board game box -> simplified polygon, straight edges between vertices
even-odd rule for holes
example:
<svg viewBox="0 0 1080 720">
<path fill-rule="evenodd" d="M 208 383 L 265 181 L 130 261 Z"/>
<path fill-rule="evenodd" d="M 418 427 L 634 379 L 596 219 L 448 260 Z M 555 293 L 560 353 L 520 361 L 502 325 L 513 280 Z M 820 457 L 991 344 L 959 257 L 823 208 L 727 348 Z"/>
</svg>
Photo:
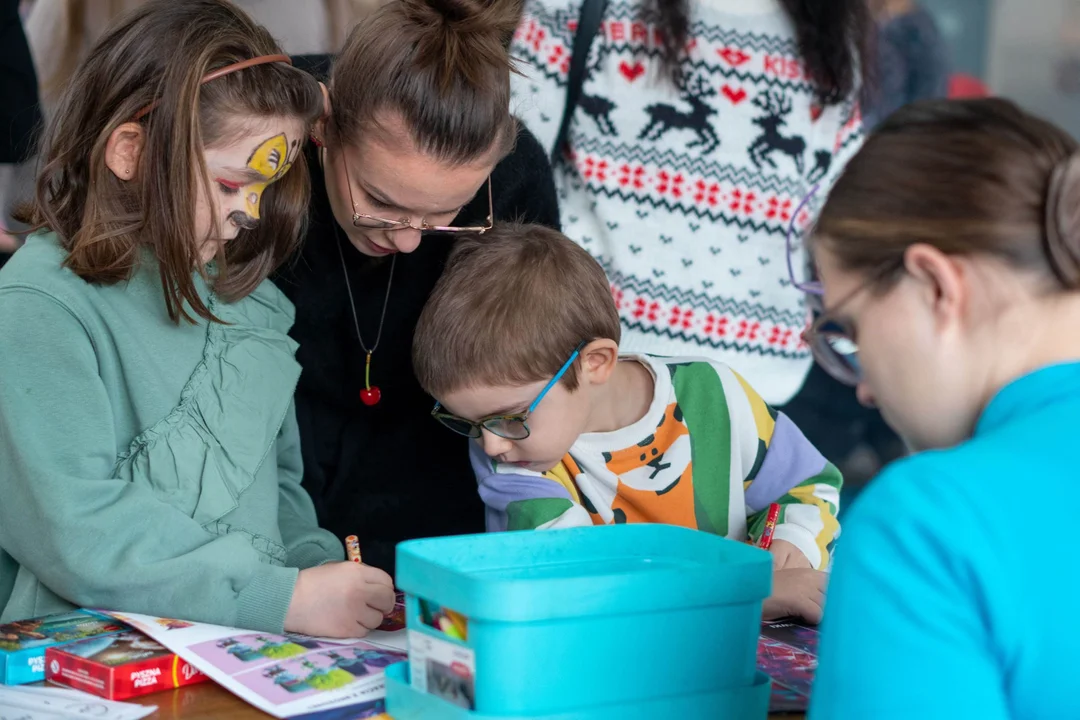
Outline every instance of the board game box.
<svg viewBox="0 0 1080 720">
<path fill-rule="evenodd" d="M 45 677 L 45 649 L 89 638 L 114 634 L 128 630 L 128 626 L 110 617 L 86 610 L 78 610 L 69 612 L 0 624 L 0 684 L 14 685 L 42 681 Z"/>
<path fill-rule="evenodd" d="M 93 694 L 111 700 L 118 701 L 205 681 L 209 678 L 177 655 L 147 636 L 137 631 L 126 631 L 118 634 L 93 638 L 46 650 L 46 677 L 49 681 Z"/>
</svg>

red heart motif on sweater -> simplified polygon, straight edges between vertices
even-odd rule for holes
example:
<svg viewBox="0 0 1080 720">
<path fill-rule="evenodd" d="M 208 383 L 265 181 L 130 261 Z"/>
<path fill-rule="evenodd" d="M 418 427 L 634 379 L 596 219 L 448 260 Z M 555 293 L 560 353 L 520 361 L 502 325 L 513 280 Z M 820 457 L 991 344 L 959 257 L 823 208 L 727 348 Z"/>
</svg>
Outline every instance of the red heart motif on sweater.
<svg viewBox="0 0 1080 720">
<path fill-rule="evenodd" d="M 822 106 L 816 103 L 812 103 L 810 110 L 810 113 L 812 122 L 817 122 L 823 113 L 823 109 Z"/>
<path fill-rule="evenodd" d="M 725 48 L 717 51 L 718 55 L 726 62 L 733 67 L 738 67 L 750 60 L 750 55 L 741 49 L 735 48 Z"/>
<path fill-rule="evenodd" d="M 619 71 L 628 81 L 633 82 L 645 72 L 645 67 L 641 62 L 637 62 L 632 65 L 623 60 L 619 66 Z"/>
<path fill-rule="evenodd" d="M 741 88 L 735 89 L 728 85 L 724 85 L 721 90 L 724 96 L 734 105 L 738 105 L 747 98 L 747 92 Z"/>
</svg>

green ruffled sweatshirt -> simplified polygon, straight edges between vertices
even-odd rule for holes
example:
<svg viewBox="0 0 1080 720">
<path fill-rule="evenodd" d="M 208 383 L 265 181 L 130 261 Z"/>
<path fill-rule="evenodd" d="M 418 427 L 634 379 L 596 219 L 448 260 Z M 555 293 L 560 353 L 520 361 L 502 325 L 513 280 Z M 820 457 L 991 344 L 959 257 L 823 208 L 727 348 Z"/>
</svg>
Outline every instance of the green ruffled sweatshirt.
<svg viewBox="0 0 1080 720">
<path fill-rule="evenodd" d="M 156 263 L 148 253 L 129 281 L 111 285 L 89 284 L 62 266 L 67 254 L 53 233 L 33 234 L 0 274 L 0 622 L 86 606 L 281 632 L 299 570 L 343 558 L 341 541 L 317 526 L 312 502 L 301 485 L 302 464 L 292 395 L 301 369 L 293 356 L 297 345 L 286 335 L 294 318 L 292 305 L 269 280 L 236 304 L 219 301 L 198 276 L 196 286 L 214 314 L 229 324 L 170 322 Z"/>
</svg>

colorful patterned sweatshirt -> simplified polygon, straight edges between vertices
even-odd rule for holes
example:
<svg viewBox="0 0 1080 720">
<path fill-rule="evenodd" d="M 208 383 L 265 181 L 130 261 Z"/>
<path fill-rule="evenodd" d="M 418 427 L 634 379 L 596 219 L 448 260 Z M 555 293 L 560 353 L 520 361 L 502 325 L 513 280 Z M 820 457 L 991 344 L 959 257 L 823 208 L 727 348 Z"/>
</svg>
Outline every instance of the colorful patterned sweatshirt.
<svg viewBox="0 0 1080 720">
<path fill-rule="evenodd" d="M 554 167 L 564 231 L 597 259 L 609 275 L 623 328 L 622 345 L 626 351 L 669 356 L 701 356 L 731 364 L 772 404 L 785 404 L 800 388 L 812 360 L 801 335 L 808 319 L 803 296 L 791 283 L 786 263 L 785 234 L 801 200 L 819 183 L 813 206 L 794 219 L 807 225 L 861 139 L 861 123 L 854 98 L 826 108 L 819 105 L 797 48 L 793 23 L 780 0 L 691 0 L 691 22 L 681 88 L 662 74 L 662 44 L 652 4 L 636 0 L 609 0 L 600 31 L 592 43 L 580 100 L 569 128 L 570 159 Z M 571 51 L 582 0 L 528 0 L 512 49 L 523 74 L 511 76 L 512 109 L 548 150 L 552 149 L 564 109 Z"/>
<path fill-rule="evenodd" d="M 560 464 L 544 474 L 497 462 L 486 456 L 478 443 L 472 443 L 472 459 L 487 512 L 488 531 L 540 529 L 597 524 L 648 522 L 680 525 L 740 540 L 759 539 L 770 503 L 780 503 L 781 512 L 774 538 L 794 543 L 818 570 L 828 566 L 832 544 L 840 532 L 837 516 L 841 475 L 807 440 L 788 418 L 772 409 L 736 372 L 720 362 L 625 355 L 622 360 L 642 362 L 654 376 L 654 396 L 647 413 L 636 423 L 612 432 L 585 434 L 578 439 Z"/>
</svg>

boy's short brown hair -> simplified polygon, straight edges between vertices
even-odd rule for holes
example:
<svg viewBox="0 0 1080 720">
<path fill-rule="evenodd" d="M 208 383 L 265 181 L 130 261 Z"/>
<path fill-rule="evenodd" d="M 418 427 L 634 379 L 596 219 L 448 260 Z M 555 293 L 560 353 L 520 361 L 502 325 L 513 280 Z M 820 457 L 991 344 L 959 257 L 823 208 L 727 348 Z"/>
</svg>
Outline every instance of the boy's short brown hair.
<svg viewBox="0 0 1080 720">
<path fill-rule="evenodd" d="M 602 339 L 620 340 L 620 322 L 609 283 L 602 268 L 586 251 L 558 231 L 539 225 L 501 222 L 483 235 L 466 235 L 457 240 L 445 268 L 420 317 L 415 334 L 413 350 L 414 369 L 421 386 L 436 399 L 466 387 L 516 385 L 551 380 L 581 342 Z M 571 391 L 577 388 L 576 366 L 569 369 L 562 380 Z"/>
</svg>

